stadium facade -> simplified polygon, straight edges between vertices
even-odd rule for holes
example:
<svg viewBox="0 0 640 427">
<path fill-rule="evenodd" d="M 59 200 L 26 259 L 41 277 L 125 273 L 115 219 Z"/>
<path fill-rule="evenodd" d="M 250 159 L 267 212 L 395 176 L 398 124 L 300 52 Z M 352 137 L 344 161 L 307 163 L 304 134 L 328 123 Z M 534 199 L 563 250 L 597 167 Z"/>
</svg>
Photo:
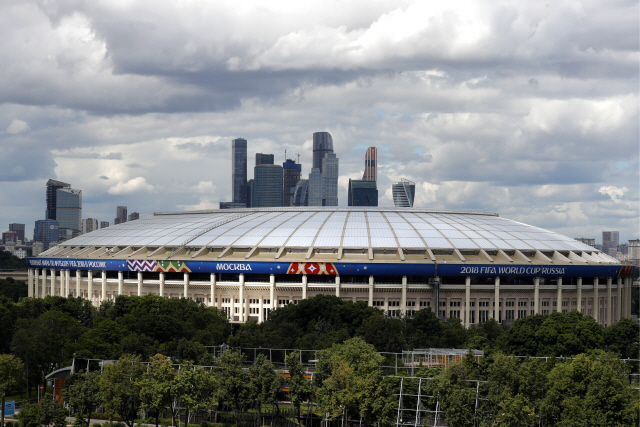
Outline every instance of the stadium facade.
<svg viewBox="0 0 640 427">
<path fill-rule="evenodd" d="M 155 214 L 133 221 L 94 231 L 67 241 L 27 261 L 29 268 L 29 296 L 66 295 L 83 296 L 96 305 L 120 295 L 161 295 L 167 298 L 186 297 L 223 310 L 232 322 L 263 321 L 271 310 L 320 294 L 332 294 L 349 301 L 361 301 L 385 311 L 390 316 L 408 315 L 427 306 L 444 318 L 459 317 L 466 327 L 492 317 L 504 323 L 533 314 L 577 310 L 593 317 L 601 324 L 609 325 L 630 314 L 631 278 L 634 267 L 620 264 L 617 260 L 590 246 L 553 232 L 486 213 L 399 208 L 353 207 L 348 208 L 294 207 L 237 209 Z"/>
</svg>

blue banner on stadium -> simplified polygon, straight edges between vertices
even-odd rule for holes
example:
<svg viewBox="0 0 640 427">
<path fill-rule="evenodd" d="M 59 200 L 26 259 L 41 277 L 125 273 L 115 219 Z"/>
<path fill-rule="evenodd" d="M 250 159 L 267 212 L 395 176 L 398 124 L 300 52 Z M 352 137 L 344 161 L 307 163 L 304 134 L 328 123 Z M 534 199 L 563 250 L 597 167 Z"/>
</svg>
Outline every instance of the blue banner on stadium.
<svg viewBox="0 0 640 427">
<path fill-rule="evenodd" d="M 275 262 L 246 262 L 194 261 L 118 260 L 88 260 L 44 258 L 27 258 L 27 266 L 34 268 L 42 268 L 107 271 L 215 273 L 276 274 L 337 275 L 416 276 L 472 276 L 491 277 L 500 276 L 539 277 L 628 277 L 632 275 L 634 267 L 617 265 L 564 265 L 560 266 L 546 265 L 521 265 L 457 264 L 377 263 L 351 263 L 295 262 L 291 263 Z"/>
</svg>

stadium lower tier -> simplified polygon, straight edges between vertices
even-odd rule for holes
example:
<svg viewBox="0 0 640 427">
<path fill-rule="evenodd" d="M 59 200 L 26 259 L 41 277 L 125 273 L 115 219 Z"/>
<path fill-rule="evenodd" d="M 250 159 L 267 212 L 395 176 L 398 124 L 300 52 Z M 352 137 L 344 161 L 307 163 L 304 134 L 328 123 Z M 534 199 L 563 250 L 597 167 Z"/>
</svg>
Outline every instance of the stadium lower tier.
<svg viewBox="0 0 640 427">
<path fill-rule="evenodd" d="M 614 274 L 607 277 L 589 277 L 563 276 L 547 277 L 531 275 L 515 276 L 464 275 L 448 276 L 411 276 L 367 275 L 360 271 L 355 275 L 307 274 L 275 274 L 186 272 L 93 270 L 89 269 L 30 268 L 28 272 L 28 296 L 41 298 L 50 295 L 83 297 L 97 306 L 120 295 L 134 296 L 160 295 L 166 298 L 187 298 L 222 310 L 231 322 L 263 321 L 268 318 L 270 311 L 320 294 L 334 295 L 346 301 L 361 302 L 384 311 L 387 316 L 411 316 L 417 309 L 430 308 L 442 318 L 460 318 L 465 327 L 493 318 L 506 325 L 517 319 L 536 314 L 576 311 L 591 316 L 601 325 L 609 325 L 631 315 L 631 279 L 620 266 L 616 266 Z"/>
</svg>

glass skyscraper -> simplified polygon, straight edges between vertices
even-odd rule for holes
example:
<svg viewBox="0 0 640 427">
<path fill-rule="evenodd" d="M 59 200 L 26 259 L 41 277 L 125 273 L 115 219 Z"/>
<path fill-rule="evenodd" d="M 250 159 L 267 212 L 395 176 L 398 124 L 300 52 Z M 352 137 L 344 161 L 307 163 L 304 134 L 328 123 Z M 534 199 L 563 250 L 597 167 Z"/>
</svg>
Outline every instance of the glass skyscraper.
<svg viewBox="0 0 640 427">
<path fill-rule="evenodd" d="M 335 153 L 331 152 L 325 154 L 323 161 L 322 180 L 323 178 L 322 187 L 322 206 L 338 206 L 338 191 L 339 161 Z"/>
<path fill-rule="evenodd" d="M 333 153 L 333 141 L 332 137 L 329 132 L 314 132 L 313 135 L 313 163 L 312 167 L 317 168 L 322 172 L 324 172 L 323 167 L 323 163 L 326 153 Z"/>
<path fill-rule="evenodd" d="M 59 224 L 57 220 L 38 220 L 35 222 L 34 233 L 34 241 L 42 242 L 45 250 L 49 249 L 50 244 L 53 243 L 58 242 L 59 238 Z"/>
<path fill-rule="evenodd" d="M 281 207 L 283 203 L 283 170 L 282 166 L 270 164 L 255 165 L 254 172 L 254 179 L 252 195 L 252 207 Z"/>
<path fill-rule="evenodd" d="M 349 179 L 348 198 L 348 206 L 378 206 L 378 193 L 376 181 L 358 180 Z"/>
<path fill-rule="evenodd" d="M 403 178 L 400 182 L 392 183 L 392 193 L 395 207 L 413 207 L 415 195 L 415 183 Z"/>
<path fill-rule="evenodd" d="M 237 138 L 232 141 L 232 192 L 233 202 L 238 203 L 243 203 L 247 204 L 247 139 Z"/>
<path fill-rule="evenodd" d="M 287 159 L 283 164 L 283 206 L 294 206 L 293 200 L 296 187 L 297 183 L 300 181 L 301 175 L 301 165 L 296 163 L 291 159 Z"/>
<path fill-rule="evenodd" d="M 25 236 L 25 224 L 21 224 L 13 223 L 9 225 L 9 231 L 16 232 L 18 240 L 22 241 L 24 244 Z"/>
<path fill-rule="evenodd" d="M 56 217 L 57 199 L 57 190 L 63 188 L 69 188 L 72 186 L 70 184 L 55 180 L 49 179 L 46 184 L 46 208 L 45 219 L 49 219 L 53 220 L 57 219 Z"/>
<path fill-rule="evenodd" d="M 56 192 L 56 219 L 59 224 L 59 236 L 61 240 L 65 240 L 81 234 L 82 226 L 82 191 L 69 188 L 59 188 Z"/>
<path fill-rule="evenodd" d="M 293 201 L 293 206 L 309 206 L 309 180 L 305 179 L 302 179 L 297 182 L 294 192 Z"/>
<path fill-rule="evenodd" d="M 322 206 L 322 196 L 323 184 L 322 175 L 319 168 L 312 168 L 309 175 L 308 186 L 308 206 Z"/>
</svg>

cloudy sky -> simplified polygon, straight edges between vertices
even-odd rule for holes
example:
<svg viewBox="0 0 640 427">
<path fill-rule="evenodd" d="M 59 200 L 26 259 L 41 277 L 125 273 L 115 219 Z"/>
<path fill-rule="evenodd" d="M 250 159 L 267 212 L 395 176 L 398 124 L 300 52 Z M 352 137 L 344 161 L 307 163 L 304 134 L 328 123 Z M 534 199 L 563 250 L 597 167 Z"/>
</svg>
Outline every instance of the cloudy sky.
<svg viewBox="0 0 640 427">
<path fill-rule="evenodd" d="M 340 205 L 346 205 L 346 182 L 362 176 L 365 148 L 378 146 L 380 206 L 392 206 L 390 184 L 402 177 L 416 181 L 416 207 L 483 210 L 576 237 L 601 237 L 601 230 L 619 230 L 621 241 L 639 237 L 639 8 L 636 0 L 472 1 L 253 1 L 3 0 L 0 4 L 0 143 L 2 147 L 0 229 L 12 222 L 25 223 L 30 238 L 35 220 L 44 218 L 46 179 L 55 178 L 83 191 L 83 216 L 113 221 L 118 204 L 140 213 L 211 208 L 231 198 L 231 139 L 242 136 L 248 140 L 251 178 L 254 152 L 274 153 L 281 163 L 285 152 L 299 154 L 305 176 L 310 172 L 312 132 L 330 131 L 340 163 Z"/>
</svg>

